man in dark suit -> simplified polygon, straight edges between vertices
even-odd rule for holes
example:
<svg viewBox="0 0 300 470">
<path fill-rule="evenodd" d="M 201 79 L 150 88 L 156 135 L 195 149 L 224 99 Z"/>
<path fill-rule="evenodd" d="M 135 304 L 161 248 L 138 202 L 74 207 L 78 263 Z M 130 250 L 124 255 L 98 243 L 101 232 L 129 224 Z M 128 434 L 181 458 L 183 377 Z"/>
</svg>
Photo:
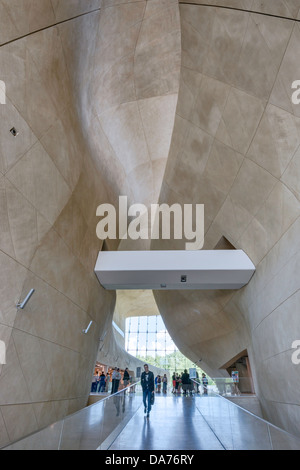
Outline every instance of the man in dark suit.
<svg viewBox="0 0 300 470">
<path fill-rule="evenodd" d="M 147 418 L 149 418 L 149 416 L 151 409 L 151 402 L 152 394 L 154 394 L 154 376 L 153 372 L 149 371 L 149 369 L 148 364 L 144 364 L 144 371 L 141 376 L 141 383 L 143 391 L 143 396 L 144 410 L 145 414 L 147 411 Z"/>
</svg>

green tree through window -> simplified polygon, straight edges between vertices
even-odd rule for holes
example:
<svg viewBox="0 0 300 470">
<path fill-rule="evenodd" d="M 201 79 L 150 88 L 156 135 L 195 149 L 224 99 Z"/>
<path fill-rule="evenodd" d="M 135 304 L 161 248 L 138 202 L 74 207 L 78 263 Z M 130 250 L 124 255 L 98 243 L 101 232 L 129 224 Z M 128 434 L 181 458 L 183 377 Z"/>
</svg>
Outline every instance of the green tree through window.
<svg viewBox="0 0 300 470">
<path fill-rule="evenodd" d="M 154 316 L 152 317 L 132 317 L 127 319 L 126 324 L 125 342 L 127 352 L 146 363 L 167 370 L 171 376 L 174 372 L 181 374 L 185 369 L 196 368 L 200 378 L 202 370 L 182 354 L 175 345 L 165 326 L 161 316 Z"/>
</svg>

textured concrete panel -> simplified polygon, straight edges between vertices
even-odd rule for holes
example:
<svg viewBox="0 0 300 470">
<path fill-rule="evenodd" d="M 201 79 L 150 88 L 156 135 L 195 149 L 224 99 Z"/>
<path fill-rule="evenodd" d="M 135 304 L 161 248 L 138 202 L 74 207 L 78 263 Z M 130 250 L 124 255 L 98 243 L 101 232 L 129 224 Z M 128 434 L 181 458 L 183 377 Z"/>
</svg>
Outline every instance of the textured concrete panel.
<svg viewBox="0 0 300 470">
<path fill-rule="evenodd" d="M 291 103 L 292 81 L 299 78 L 296 51 L 299 46 L 298 24 L 293 21 L 298 15 L 300 5 L 298 1 L 285 2 L 219 1 L 204 2 L 181 2 L 180 10 L 182 33 L 182 60 L 180 88 L 172 141 L 160 198 L 160 203 L 205 203 L 205 249 L 213 249 L 222 237 L 226 237 L 236 248 L 245 250 L 258 269 L 249 284 L 238 292 L 195 293 L 187 297 L 182 293 L 155 292 L 155 299 L 171 335 L 182 352 L 195 361 L 201 360 L 201 367 L 214 377 L 228 374 L 221 367 L 247 348 L 257 391 L 266 418 L 296 434 L 300 434 L 297 417 L 291 410 L 299 408 L 300 399 L 295 386 L 299 372 L 291 359 L 293 341 L 298 338 L 296 298 L 299 288 L 299 226 L 300 206 L 298 181 L 299 133 L 298 124 L 299 109 Z M 175 239 L 170 242 L 152 242 L 153 249 L 182 249 L 184 245 Z M 204 147 L 204 131 L 210 136 L 211 142 Z M 284 377 L 284 388 L 278 377 Z"/>
<path fill-rule="evenodd" d="M 6 344 L 7 362 L 0 370 L 0 446 L 5 445 L 58 420 L 86 405 L 99 345 L 99 338 L 106 334 L 108 347 L 105 351 L 107 364 L 125 367 L 130 360 L 115 338 L 111 327 L 116 297 L 101 288 L 93 273 L 95 261 L 103 242 L 96 237 L 96 208 L 100 203 L 115 202 L 120 194 L 126 194 L 131 201 L 148 204 L 157 202 L 170 146 L 178 94 L 181 50 L 179 13 L 178 4 L 172 0 L 162 1 L 40 0 L 23 2 L 0 0 L 0 78 L 6 85 L 6 105 L 0 105 L 0 247 L 1 281 L 0 334 Z M 17 311 L 16 304 L 32 288 L 36 290 L 24 311 Z M 93 324 L 88 335 L 81 334 L 92 319 Z M 133 369 L 140 362 L 132 359 Z M 17 132 L 15 137 L 10 131 L 14 126 Z"/>
</svg>

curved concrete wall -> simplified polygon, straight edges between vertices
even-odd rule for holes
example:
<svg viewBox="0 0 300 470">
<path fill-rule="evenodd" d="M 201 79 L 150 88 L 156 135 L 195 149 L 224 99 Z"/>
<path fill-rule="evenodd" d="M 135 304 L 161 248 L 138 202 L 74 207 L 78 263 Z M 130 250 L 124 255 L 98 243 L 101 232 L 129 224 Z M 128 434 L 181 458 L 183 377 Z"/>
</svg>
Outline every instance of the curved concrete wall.
<svg viewBox="0 0 300 470">
<path fill-rule="evenodd" d="M 90 145 L 97 164 L 105 178 L 108 187 L 111 191 L 110 198 L 117 206 L 116 196 L 127 195 L 129 204 L 138 203 L 149 205 L 158 199 L 169 151 L 178 96 L 181 52 L 179 11 L 178 4 L 172 0 L 153 0 L 133 2 L 104 2 L 99 23 L 98 40 L 92 58 L 93 79 L 86 89 L 86 95 L 80 104 L 83 129 L 89 136 Z M 131 249 L 131 242 L 123 240 L 119 249 Z M 81 89 L 86 77 L 82 74 L 78 79 L 77 87 Z M 70 38 L 70 50 L 77 54 L 73 47 L 73 38 Z M 99 146 L 105 150 L 99 159 Z"/>
<path fill-rule="evenodd" d="M 30 0 L 23 9 L 16 1 L 0 0 L 0 77 L 7 85 L 7 104 L 1 105 L 0 150 L 0 273 L 0 332 L 7 345 L 7 364 L 0 370 L 0 446 L 4 446 L 84 406 L 86 402 L 100 338 L 106 332 L 109 339 L 108 355 L 113 359 L 123 352 L 112 334 L 111 325 L 115 304 L 114 296 L 102 290 L 92 272 L 100 244 L 95 235 L 96 207 L 103 202 L 115 202 L 120 194 L 128 195 L 130 202 L 155 203 L 159 193 L 161 202 L 204 203 L 206 210 L 205 248 L 214 248 L 223 235 L 237 247 L 245 250 L 258 268 L 249 286 L 237 292 L 156 293 L 156 300 L 170 333 L 181 350 L 194 361 L 202 360 L 201 366 L 212 375 L 226 374 L 221 367 L 247 347 L 256 381 L 256 388 L 267 419 L 299 435 L 299 367 L 291 363 L 291 343 L 300 336 L 297 318 L 299 280 L 299 128 L 300 108 L 291 103 L 291 82 L 300 78 L 300 64 L 295 60 L 299 47 L 299 1 L 207 0 L 205 5 L 180 5 L 181 28 L 177 0 L 120 1 L 110 0 Z M 24 312 L 17 312 L 14 304 L 33 287 L 37 290 Z M 152 244 L 155 249 L 183 248 L 182 243 L 174 242 Z M 88 337 L 81 333 L 91 319 L 95 322 Z M 9 131 L 14 125 L 19 133 L 15 139 Z M 130 244 L 121 242 L 120 249 L 131 248 Z"/>
<path fill-rule="evenodd" d="M 180 30 L 178 5 L 172 1 L 115 2 L 110 0 L 45 0 L 22 2 L 0 0 L 0 80 L 6 81 L 6 104 L 0 106 L 1 125 L 0 132 L 0 336 L 7 345 L 6 364 L 0 368 L 0 447 L 5 445 L 60 419 L 86 405 L 100 338 L 106 331 L 110 332 L 116 297 L 101 288 L 93 272 L 96 259 L 101 243 L 96 237 L 96 206 L 106 202 L 114 203 L 120 194 L 126 194 L 137 202 L 148 203 L 158 196 L 167 158 L 174 120 L 179 84 L 180 49 Z M 15 305 L 32 287 L 37 290 L 24 311 L 17 311 Z M 119 347 L 112 334 L 110 344 L 112 358 Z M 94 323 L 87 337 L 82 331 L 92 319 Z M 9 130 L 14 126 L 19 136 L 13 137 Z M 117 242 L 109 247 L 117 249 Z"/>
<path fill-rule="evenodd" d="M 299 23 L 293 20 L 299 15 L 300 2 L 221 1 L 206 2 L 224 7 L 181 4 L 182 61 L 180 90 L 170 154 L 160 197 L 160 202 L 205 203 L 205 249 L 213 249 L 224 235 L 236 248 L 242 248 L 256 265 L 257 271 L 249 285 L 237 292 L 159 292 L 155 294 L 158 306 L 171 335 L 183 353 L 195 361 L 202 359 L 202 367 L 211 375 L 220 376 L 226 373 L 224 365 L 247 348 L 249 354 L 257 393 L 261 401 L 266 418 L 290 431 L 299 435 L 300 398 L 298 387 L 300 368 L 292 363 L 292 342 L 300 337 L 299 308 L 300 227 L 299 156 L 300 134 L 300 107 L 292 104 L 292 82 L 300 78 L 300 67 L 297 57 L 300 45 Z M 177 240 L 170 243 L 155 242 L 151 245 L 155 249 L 185 248 Z M 242 11 L 241 5 L 248 10 L 260 11 L 264 14 Z M 287 15 L 288 19 L 269 15 Z"/>
<path fill-rule="evenodd" d="M 86 149 L 86 144 L 74 105 L 75 99 L 64 52 L 60 29 L 56 26 L 4 45 L 0 49 L 0 78 L 6 82 L 6 105 L 1 105 L 0 169 L 1 201 L 0 261 L 1 267 L 1 301 L 0 330 L 7 346 L 6 363 L 0 370 L 0 446 L 5 445 L 85 406 L 90 388 L 90 380 L 98 348 L 99 335 L 108 315 L 113 313 L 114 297 L 102 290 L 93 275 L 93 264 L 101 245 L 95 234 L 95 213 L 97 202 L 106 201 L 108 197 L 103 180 Z M 1 15 L 1 25 L 2 43 L 55 23 L 65 16 L 61 8 L 63 2 L 38 2 L 26 2 L 26 8 L 7 1 L 0 3 L 16 30 L 12 29 L 6 17 Z M 33 287 L 36 291 L 24 311 L 17 311 L 15 305 Z M 94 324 L 88 337 L 81 333 L 92 319 Z M 9 130 L 14 126 L 19 136 L 13 137 Z"/>
</svg>

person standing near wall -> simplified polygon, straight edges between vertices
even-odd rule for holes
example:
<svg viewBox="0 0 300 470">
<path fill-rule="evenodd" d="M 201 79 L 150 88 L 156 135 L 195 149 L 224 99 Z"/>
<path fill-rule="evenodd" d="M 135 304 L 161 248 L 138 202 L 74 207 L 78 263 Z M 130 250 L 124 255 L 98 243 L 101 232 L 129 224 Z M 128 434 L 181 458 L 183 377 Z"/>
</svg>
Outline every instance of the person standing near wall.
<svg viewBox="0 0 300 470">
<path fill-rule="evenodd" d="M 117 368 L 116 384 L 115 387 L 116 385 L 116 389 L 115 393 L 118 392 L 120 381 L 122 380 L 122 376 L 119 368 Z"/>
<path fill-rule="evenodd" d="M 196 372 L 196 393 L 199 393 L 199 375 L 197 371 Z"/>
<path fill-rule="evenodd" d="M 188 395 L 190 379 L 190 377 L 187 371 L 187 369 L 185 369 L 183 374 L 181 378 L 182 382 L 183 395 L 186 396 Z"/>
<path fill-rule="evenodd" d="M 130 378 L 128 370 L 128 368 L 126 368 L 123 375 L 123 379 L 124 387 L 126 388 L 129 384 Z"/>
<path fill-rule="evenodd" d="M 105 391 L 105 376 L 104 372 L 102 372 L 99 378 L 99 393 L 101 393 Z"/>
<path fill-rule="evenodd" d="M 118 370 L 116 366 L 112 374 L 112 381 L 111 394 L 114 394 L 116 390 L 116 384 L 117 376 L 117 372 Z"/>
<path fill-rule="evenodd" d="M 95 372 L 93 377 L 92 382 L 91 393 L 96 393 L 98 384 L 98 373 Z"/>
<path fill-rule="evenodd" d="M 176 393 L 176 376 L 175 371 L 172 377 L 172 384 L 173 386 L 172 393 Z"/>
<path fill-rule="evenodd" d="M 162 376 L 158 375 L 157 380 L 157 393 L 161 393 L 161 377 Z"/>
<path fill-rule="evenodd" d="M 162 380 L 163 382 L 163 393 L 166 394 L 167 394 L 167 385 L 168 381 L 167 376 L 165 373 Z"/>
<path fill-rule="evenodd" d="M 157 393 L 158 385 L 158 376 L 156 376 L 155 379 L 155 390 Z"/>
<path fill-rule="evenodd" d="M 110 374 L 108 373 L 106 374 L 105 385 L 105 391 L 107 394 L 109 390 L 110 378 Z"/>
<path fill-rule="evenodd" d="M 176 373 L 175 378 L 175 394 L 178 394 L 179 382 L 179 378 L 178 373 Z"/>
<path fill-rule="evenodd" d="M 181 375 L 179 375 L 177 376 L 178 388 L 178 392 L 179 396 L 181 394 L 182 382 Z"/>
<path fill-rule="evenodd" d="M 202 373 L 202 383 L 204 390 L 204 395 L 207 395 L 208 393 L 208 380 L 205 374 L 206 373 Z"/>
<path fill-rule="evenodd" d="M 148 364 L 144 364 L 144 371 L 141 376 L 141 383 L 143 391 L 143 398 L 144 410 L 145 414 L 147 411 L 147 417 L 148 419 L 151 411 L 151 407 L 152 395 L 154 395 L 154 376 L 153 372 L 149 371 L 149 369 Z"/>
</svg>

